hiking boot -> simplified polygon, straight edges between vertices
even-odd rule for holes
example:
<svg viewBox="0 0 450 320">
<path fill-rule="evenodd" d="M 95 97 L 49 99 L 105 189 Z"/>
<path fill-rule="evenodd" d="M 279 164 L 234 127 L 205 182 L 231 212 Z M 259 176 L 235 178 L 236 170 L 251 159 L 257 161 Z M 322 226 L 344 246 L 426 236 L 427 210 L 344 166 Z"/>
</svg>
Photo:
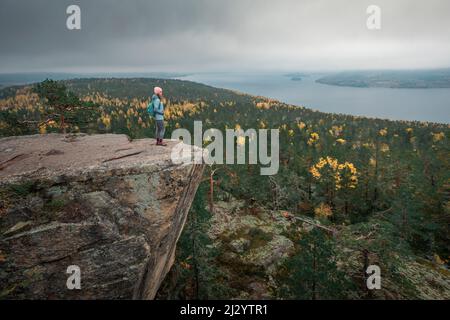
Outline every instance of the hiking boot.
<svg viewBox="0 0 450 320">
<path fill-rule="evenodd" d="M 163 139 L 159 139 L 159 145 L 162 146 L 167 146 L 167 144 L 163 142 Z"/>
</svg>

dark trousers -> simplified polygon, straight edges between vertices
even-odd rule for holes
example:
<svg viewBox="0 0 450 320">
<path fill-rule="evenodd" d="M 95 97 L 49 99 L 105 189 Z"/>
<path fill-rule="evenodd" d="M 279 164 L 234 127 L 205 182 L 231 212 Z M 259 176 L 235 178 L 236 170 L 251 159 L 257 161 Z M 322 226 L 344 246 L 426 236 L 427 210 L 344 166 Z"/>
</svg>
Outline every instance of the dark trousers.
<svg viewBox="0 0 450 320">
<path fill-rule="evenodd" d="M 164 124 L 164 120 L 156 120 L 156 138 L 158 139 L 162 139 L 164 138 L 165 128 Z"/>
</svg>

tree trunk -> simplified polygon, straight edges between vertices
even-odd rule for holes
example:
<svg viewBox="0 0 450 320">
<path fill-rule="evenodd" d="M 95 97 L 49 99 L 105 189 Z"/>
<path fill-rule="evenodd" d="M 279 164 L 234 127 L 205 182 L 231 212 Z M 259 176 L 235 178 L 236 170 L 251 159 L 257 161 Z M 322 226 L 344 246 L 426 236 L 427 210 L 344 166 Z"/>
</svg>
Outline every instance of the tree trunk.
<svg viewBox="0 0 450 320">
<path fill-rule="evenodd" d="M 213 176 L 214 172 L 212 171 L 210 175 L 210 182 L 209 199 L 209 210 L 212 214 L 214 210 L 213 196 L 214 190 L 214 181 Z"/>
<path fill-rule="evenodd" d="M 197 224 L 196 216 L 195 211 L 192 216 L 193 222 L 192 244 L 192 257 L 193 261 L 194 279 L 195 284 L 194 287 L 194 291 L 195 299 L 198 300 L 199 298 L 199 276 L 197 260 L 196 240 Z"/>
<path fill-rule="evenodd" d="M 404 208 L 402 208 L 402 222 L 403 238 L 406 239 L 408 235 L 408 223 L 407 210 Z"/>
<path fill-rule="evenodd" d="M 61 114 L 60 119 L 60 129 L 61 129 L 63 134 L 66 134 L 65 119 L 63 114 Z"/>
<path fill-rule="evenodd" d="M 311 201 L 312 199 L 312 187 L 310 179 L 308 182 L 308 200 Z"/>
<path fill-rule="evenodd" d="M 375 159 L 375 185 L 374 189 L 373 202 L 375 202 L 378 198 L 378 172 L 379 154 L 379 145 L 378 138 L 376 142 Z"/>
<path fill-rule="evenodd" d="M 312 300 L 316 300 L 317 299 L 316 292 L 316 274 L 317 270 L 316 253 L 316 247 L 314 244 L 313 253 L 313 274 L 312 291 Z"/>
</svg>

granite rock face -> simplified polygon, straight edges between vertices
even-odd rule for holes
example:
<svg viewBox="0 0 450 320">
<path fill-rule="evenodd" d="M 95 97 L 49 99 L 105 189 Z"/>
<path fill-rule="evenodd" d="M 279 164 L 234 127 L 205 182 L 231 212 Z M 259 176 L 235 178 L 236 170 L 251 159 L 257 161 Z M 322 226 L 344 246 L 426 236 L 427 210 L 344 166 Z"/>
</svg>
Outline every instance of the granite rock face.
<svg viewBox="0 0 450 320">
<path fill-rule="evenodd" d="M 156 147 L 153 139 L 143 139 L 130 142 L 125 135 L 79 135 L 69 136 L 52 134 L 5 138 L 0 139 L 0 299 L 152 299 L 173 262 L 176 245 L 203 173 L 203 164 L 175 164 L 171 159 L 171 149 L 182 142 L 170 141 L 167 147 Z M 72 273 L 67 273 L 68 267 L 74 265 L 80 268 L 80 289 L 68 289 L 67 282 L 73 283 Z"/>
</svg>

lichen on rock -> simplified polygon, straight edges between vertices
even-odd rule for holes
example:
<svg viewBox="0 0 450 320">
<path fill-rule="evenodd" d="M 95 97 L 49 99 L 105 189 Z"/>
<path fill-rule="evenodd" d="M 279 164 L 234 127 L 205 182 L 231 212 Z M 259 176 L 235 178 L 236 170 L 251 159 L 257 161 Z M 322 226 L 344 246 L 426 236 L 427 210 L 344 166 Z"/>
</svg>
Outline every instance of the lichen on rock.
<svg viewBox="0 0 450 320">
<path fill-rule="evenodd" d="M 246 212 L 244 202 L 233 198 L 230 194 L 228 201 L 216 201 L 214 208 L 214 213 L 209 234 L 221 253 L 218 258 L 221 269 L 228 275 L 231 287 L 238 290 L 238 295 L 233 298 L 246 299 L 267 299 L 274 298 L 273 291 L 275 287 L 273 276 L 279 267 L 294 250 L 294 244 L 285 234 L 291 226 L 290 222 L 277 211 L 261 208 L 256 215 Z"/>
</svg>

